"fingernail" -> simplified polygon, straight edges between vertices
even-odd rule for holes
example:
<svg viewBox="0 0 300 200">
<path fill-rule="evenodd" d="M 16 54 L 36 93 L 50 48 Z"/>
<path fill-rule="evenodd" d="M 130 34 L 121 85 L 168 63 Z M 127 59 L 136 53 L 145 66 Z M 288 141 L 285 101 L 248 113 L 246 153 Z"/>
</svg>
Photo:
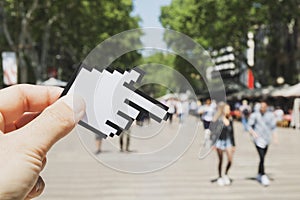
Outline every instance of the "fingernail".
<svg viewBox="0 0 300 200">
<path fill-rule="evenodd" d="M 73 95 L 68 95 L 64 97 L 61 98 L 62 102 L 63 101 L 73 110 L 74 114 L 74 119 L 77 124 L 83 117 L 85 112 L 85 103 L 82 97 L 77 95 L 71 94 Z"/>
</svg>

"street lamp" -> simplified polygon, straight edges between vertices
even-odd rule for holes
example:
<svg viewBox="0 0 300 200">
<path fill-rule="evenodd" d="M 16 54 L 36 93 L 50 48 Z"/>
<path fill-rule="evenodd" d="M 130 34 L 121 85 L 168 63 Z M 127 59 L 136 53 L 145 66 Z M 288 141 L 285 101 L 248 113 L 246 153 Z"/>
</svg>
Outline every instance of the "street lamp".
<svg viewBox="0 0 300 200">
<path fill-rule="evenodd" d="M 278 85 L 282 85 L 285 81 L 285 79 L 284 78 L 280 76 L 280 77 L 277 78 L 276 81 Z"/>
</svg>

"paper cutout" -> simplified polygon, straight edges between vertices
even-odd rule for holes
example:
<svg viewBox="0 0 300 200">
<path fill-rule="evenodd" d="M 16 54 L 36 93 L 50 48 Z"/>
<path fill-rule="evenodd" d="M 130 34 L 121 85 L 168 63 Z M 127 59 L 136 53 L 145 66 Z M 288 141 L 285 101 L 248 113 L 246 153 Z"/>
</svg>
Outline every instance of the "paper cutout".
<svg viewBox="0 0 300 200">
<path fill-rule="evenodd" d="M 140 115 L 148 112 L 151 118 L 159 122 L 168 118 L 168 107 L 156 100 L 150 97 L 134 87 L 134 83 L 140 83 L 145 73 L 141 69 L 135 68 L 129 71 L 123 71 L 119 69 L 115 70 L 107 68 L 101 72 L 94 68 L 90 70 L 84 67 L 82 67 L 73 80 L 67 87 L 63 93 L 73 93 L 82 96 L 86 104 L 86 116 L 78 123 L 81 125 L 104 138 L 108 136 L 120 135 L 123 130 L 128 130 L 133 122 Z"/>
</svg>

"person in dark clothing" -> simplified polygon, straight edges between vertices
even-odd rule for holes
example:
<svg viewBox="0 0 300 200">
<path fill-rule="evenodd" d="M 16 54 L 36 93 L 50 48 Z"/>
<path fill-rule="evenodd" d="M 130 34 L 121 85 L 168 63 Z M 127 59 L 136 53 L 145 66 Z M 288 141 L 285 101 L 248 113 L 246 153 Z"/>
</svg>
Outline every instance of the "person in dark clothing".
<svg viewBox="0 0 300 200">
<path fill-rule="evenodd" d="M 217 180 L 218 185 L 222 186 L 231 184 L 231 181 L 228 175 L 229 170 L 232 164 L 233 155 L 235 150 L 235 144 L 234 135 L 233 124 L 232 119 L 230 115 L 230 106 L 223 102 L 218 103 L 218 107 L 216 115 L 214 116 L 213 123 L 212 127 L 216 127 L 212 130 L 213 134 L 216 138 L 211 140 L 216 144 L 214 146 L 216 150 L 219 159 L 218 168 L 218 173 L 219 177 Z M 223 153 L 226 152 L 228 162 L 226 167 L 225 174 L 226 175 L 222 176 Z"/>
<path fill-rule="evenodd" d="M 129 129 L 130 130 L 126 130 L 122 133 L 121 133 L 119 141 L 120 143 L 120 152 L 124 152 L 124 148 L 123 147 L 125 146 L 125 150 L 126 152 L 130 152 L 129 146 L 130 144 L 130 134 L 131 130 Z M 125 142 L 126 143 L 126 147 L 125 144 Z"/>
</svg>

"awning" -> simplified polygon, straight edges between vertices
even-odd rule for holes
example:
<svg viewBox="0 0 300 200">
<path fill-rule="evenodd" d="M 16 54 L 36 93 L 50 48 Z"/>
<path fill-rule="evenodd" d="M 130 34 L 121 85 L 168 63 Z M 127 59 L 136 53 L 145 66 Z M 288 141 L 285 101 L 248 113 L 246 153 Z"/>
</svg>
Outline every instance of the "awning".
<svg viewBox="0 0 300 200">
<path fill-rule="evenodd" d="M 298 84 L 285 88 L 275 91 L 272 93 L 272 96 L 277 97 L 281 96 L 284 97 L 300 97 L 300 83 L 299 82 Z"/>
</svg>

